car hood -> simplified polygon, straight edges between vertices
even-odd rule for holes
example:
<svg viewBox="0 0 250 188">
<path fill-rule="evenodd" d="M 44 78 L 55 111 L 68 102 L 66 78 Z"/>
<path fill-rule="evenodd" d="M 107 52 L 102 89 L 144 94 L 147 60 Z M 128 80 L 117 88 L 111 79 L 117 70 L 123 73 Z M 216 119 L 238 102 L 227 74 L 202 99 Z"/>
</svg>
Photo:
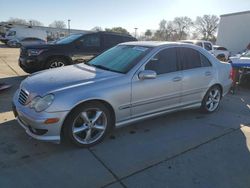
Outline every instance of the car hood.
<svg viewBox="0 0 250 188">
<path fill-rule="evenodd" d="M 38 95 L 43 96 L 49 93 L 55 93 L 63 90 L 70 89 L 76 87 L 80 87 L 86 85 L 94 84 L 121 76 L 122 74 L 117 73 L 99 69 L 82 64 L 75 64 L 77 65 L 64 66 L 66 67 L 52 69 L 39 72 L 33 74 L 24 80 L 21 84 L 21 88 L 26 90 L 34 95 Z"/>
</svg>

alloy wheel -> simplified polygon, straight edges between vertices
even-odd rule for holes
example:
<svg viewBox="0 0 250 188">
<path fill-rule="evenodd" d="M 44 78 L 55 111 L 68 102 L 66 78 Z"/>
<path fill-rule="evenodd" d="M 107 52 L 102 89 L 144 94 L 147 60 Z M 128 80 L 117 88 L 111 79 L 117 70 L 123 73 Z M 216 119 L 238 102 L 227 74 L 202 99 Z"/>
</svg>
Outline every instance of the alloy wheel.
<svg viewBox="0 0 250 188">
<path fill-rule="evenodd" d="M 49 67 L 50 68 L 62 67 L 66 65 L 62 62 L 60 61 L 55 61 L 51 63 Z"/>
<path fill-rule="evenodd" d="M 74 121 L 73 123 L 72 130 L 72 134 L 75 140 L 76 139 L 79 143 L 84 144 L 90 144 L 95 142 L 102 137 L 107 127 L 107 118 L 106 114 L 102 110 L 92 108 L 94 109 L 88 109 L 80 113 Z"/>
<path fill-rule="evenodd" d="M 219 89 L 217 88 L 213 88 L 215 89 L 210 90 L 209 94 L 207 98 L 206 105 L 206 107 L 209 112 L 214 112 L 212 111 L 216 110 L 219 105 L 221 97 L 221 93 Z"/>
</svg>

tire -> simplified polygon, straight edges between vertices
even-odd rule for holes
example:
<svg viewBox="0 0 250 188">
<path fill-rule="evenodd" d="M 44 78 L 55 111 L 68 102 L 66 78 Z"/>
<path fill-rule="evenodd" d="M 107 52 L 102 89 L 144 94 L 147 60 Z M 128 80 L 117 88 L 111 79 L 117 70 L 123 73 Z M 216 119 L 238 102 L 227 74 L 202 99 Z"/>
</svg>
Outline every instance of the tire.
<svg viewBox="0 0 250 188">
<path fill-rule="evenodd" d="M 202 101 L 201 110 L 202 112 L 207 113 L 212 113 L 216 111 L 219 107 L 222 95 L 222 92 L 219 86 L 214 86 L 210 88 L 207 92 Z"/>
<path fill-rule="evenodd" d="M 88 102 L 74 109 L 68 116 L 64 122 L 63 127 L 63 131 L 65 139 L 71 142 L 77 146 L 87 148 L 95 145 L 101 142 L 110 131 L 113 126 L 112 123 L 113 123 L 111 113 L 105 105 L 101 103 L 97 102 Z"/>
<path fill-rule="evenodd" d="M 67 60 L 63 58 L 59 57 L 54 57 L 56 58 L 52 58 L 46 63 L 45 68 L 45 69 L 49 69 L 61 67 L 65 66 L 69 64 Z"/>
</svg>

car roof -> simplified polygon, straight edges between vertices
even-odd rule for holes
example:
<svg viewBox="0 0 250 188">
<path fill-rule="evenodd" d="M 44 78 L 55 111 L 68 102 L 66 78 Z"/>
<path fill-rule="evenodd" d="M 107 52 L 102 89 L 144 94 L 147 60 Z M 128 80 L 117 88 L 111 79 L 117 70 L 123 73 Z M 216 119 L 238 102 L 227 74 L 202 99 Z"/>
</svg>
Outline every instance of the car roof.
<svg viewBox="0 0 250 188">
<path fill-rule="evenodd" d="M 132 41 L 134 42 L 130 42 L 120 43 L 123 45 L 131 45 L 138 46 L 153 47 L 167 46 L 180 45 L 191 46 L 195 46 L 192 44 L 188 44 L 180 42 L 176 42 L 160 41 Z"/>
<path fill-rule="evenodd" d="M 194 43 L 199 42 L 209 42 L 210 44 L 210 41 L 200 40 L 181 40 L 181 42 L 190 42 Z"/>
</svg>

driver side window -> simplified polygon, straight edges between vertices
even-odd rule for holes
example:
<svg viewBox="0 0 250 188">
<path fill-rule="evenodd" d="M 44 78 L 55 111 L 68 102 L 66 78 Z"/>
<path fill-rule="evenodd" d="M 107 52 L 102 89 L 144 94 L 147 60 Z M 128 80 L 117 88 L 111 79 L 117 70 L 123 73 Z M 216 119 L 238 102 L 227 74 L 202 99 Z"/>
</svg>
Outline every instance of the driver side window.
<svg viewBox="0 0 250 188">
<path fill-rule="evenodd" d="M 152 70 L 156 72 L 157 74 L 158 75 L 167 73 L 174 72 L 178 70 L 177 65 L 177 52 L 176 48 L 169 48 L 161 51 L 157 54 L 146 64 L 145 69 L 146 70 Z"/>
</svg>

